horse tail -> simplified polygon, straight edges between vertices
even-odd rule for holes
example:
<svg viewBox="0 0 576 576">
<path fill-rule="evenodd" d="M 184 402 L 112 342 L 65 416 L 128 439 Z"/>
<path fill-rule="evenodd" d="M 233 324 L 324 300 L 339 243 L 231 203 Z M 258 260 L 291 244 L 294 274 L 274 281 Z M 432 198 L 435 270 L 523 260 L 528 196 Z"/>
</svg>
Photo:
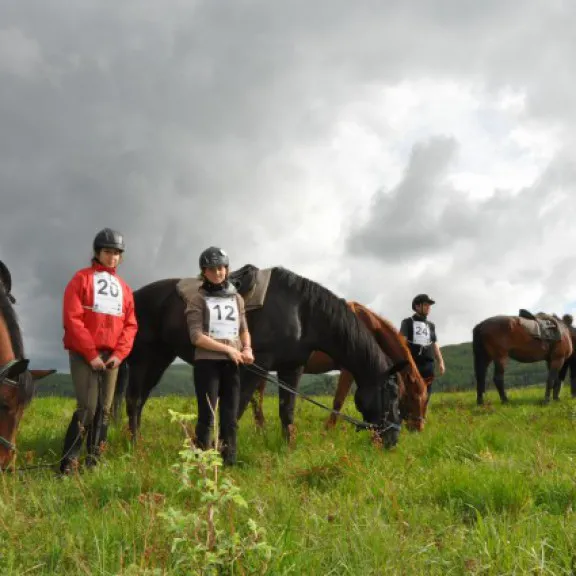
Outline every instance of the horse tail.
<svg viewBox="0 0 576 576">
<path fill-rule="evenodd" d="M 489 355 L 484 344 L 482 334 L 482 324 L 477 324 L 473 330 L 473 339 L 472 343 L 474 362 L 474 368 L 477 391 L 479 394 L 483 394 L 485 390 L 485 385 L 487 370 L 489 363 Z"/>
</svg>

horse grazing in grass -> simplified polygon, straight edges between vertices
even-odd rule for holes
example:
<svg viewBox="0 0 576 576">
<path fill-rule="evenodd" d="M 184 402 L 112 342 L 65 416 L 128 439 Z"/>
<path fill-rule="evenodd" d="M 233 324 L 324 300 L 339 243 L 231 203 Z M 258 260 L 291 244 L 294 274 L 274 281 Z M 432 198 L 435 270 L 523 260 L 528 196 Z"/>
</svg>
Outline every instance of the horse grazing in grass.
<svg viewBox="0 0 576 576">
<path fill-rule="evenodd" d="M 16 434 L 24 410 L 31 400 L 34 392 L 34 381 L 44 377 L 55 372 L 55 370 L 27 370 L 29 361 L 25 358 L 20 328 L 13 307 L 15 300 L 11 293 L 11 276 L 5 265 L 0 260 L 0 469 L 5 469 L 12 460 L 16 450 Z"/>
<path fill-rule="evenodd" d="M 482 406 L 485 392 L 487 370 L 490 363 L 494 362 L 494 383 L 502 402 L 508 402 L 504 384 L 504 373 L 506 362 L 509 357 L 519 362 L 528 363 L 547 361 L 548 373 L 544 402 L 549 402 L 552 391 L 554 400 L 559 400 L 561 385 L 559 374 L 566 362 L 573 354 L 575 343 L 574 337 L 570 330 L 557 316 L 540 313 L 533 315 L 522 309 L 519 316 L 496 316 L 488 318 L 475 326 L 473 330 L 473 347 L 474 367 L 477 386 L 477 404 Z"/>
<path fill-rule="evenodd" d="M 375 426 L 385 447 L 397 444 L 400 427 L 398 384 L 392 374 L 404 367 L 404 363 L 391 364 L 368 329 L 341 299 L 319 284 L 280 267 L 271 268 L 267 292 L 262 307 L 247 312 L 247 317 L 256 364 L 267 371 L 277 371 L 280 378 L 296 390 L 305 365 L 313 351 L 322 351 L 352 373 L 357 383 L 355 402 L 365 421 Z M 194 347 L 191 343 L 185 316 L 185 302 L 177 291 L 178 279 L 166 279 L 149 284 L 133 292 L 139 328 L 133 349 L 128 358 L 129 365 L 126 404 L 130 430 L 135 441 L 140 426 L 142 409 L 150 393 L 168 366 L 178 357 L 192 365 L 194 361 Z M 280 390 L 280 416 L 285 436 L 290 441 L 294 436 L 294 418 L 295 396 L 287 391 Z M 261 378 L 260 374 L 242 367 L 239 417 L 243 414 Z M 252 273 L 258 268 L 248 265 L 230 275 L 241 294 L 245 293 L 243 275 Z"/>
<path fill-rule="evenodd" d="M 373 335 L 382 351 L 395 363 L 407 361 L 406 367 L 398 372 L 400 403 L 400 413 L 408 428 L 420 431 L 424 428 L 427 405 L 427 386 L 420 374 L 413 359 L 404 336 L 387 320 L 379 316 L 363 305 L 357 302 L 352 301 L 347 303 L 351 310 Z M 324 352 L 314 351 L 309 358 L 304 368 L 304 374 L 320 374 L 339 369 L 337 363 Z M 333 410 L 340 411 L 344 403 L 354 381 L 353 375 L 349 371 L 342 369 L 340 374 L 333 402 Z M 258 398 L 255 394 L 251 400 L 256 423 L 260 426 L 264 426 L 263 401 L 266 380 L 262 379 L 258 387 Z M 335 426 L 338 416 L 332 412 L 326 422 L 326 427 L 331 428 Z"/>
</svg>

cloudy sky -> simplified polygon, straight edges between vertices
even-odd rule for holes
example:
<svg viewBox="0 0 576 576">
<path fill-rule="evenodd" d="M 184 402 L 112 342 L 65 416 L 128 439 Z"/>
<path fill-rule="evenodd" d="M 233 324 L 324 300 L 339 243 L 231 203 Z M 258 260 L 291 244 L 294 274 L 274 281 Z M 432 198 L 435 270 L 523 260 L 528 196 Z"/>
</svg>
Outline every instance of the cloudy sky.
<svg viewBox="0 0 576 576">
<path fill-rule="evenodd" d="M 519 307 L 560 313 L 576 310 L 576 256 L 575 252 L 576 176 L 576 3 L 560 0 L 385 0 L 358 2 L 335 0 L 224 0 L 20 1 L 0 5 L 0 257 L 10 268 L 28 353 L 34 364 L 66 366 L 60 318 L 62 291 L 75 270 L 89 262 L 92 236 L 105 225 L 124 232 L 128 247 L 121 273 L 134 288 L 160 278 L 196 274 L 198 253 L 209 244 L 221 245 L 230 253 L 234 268 L 249 262 L 264 267 L 280 264 L 323 284 L 342 296 L 365 303 L 397 324 L 409 313 L 412 295 L 426 291 L 438 301 L 432 312 L 442 345 L 470 340 L 472 325 L 490 315 L 517 312 Z"/>
</svg>

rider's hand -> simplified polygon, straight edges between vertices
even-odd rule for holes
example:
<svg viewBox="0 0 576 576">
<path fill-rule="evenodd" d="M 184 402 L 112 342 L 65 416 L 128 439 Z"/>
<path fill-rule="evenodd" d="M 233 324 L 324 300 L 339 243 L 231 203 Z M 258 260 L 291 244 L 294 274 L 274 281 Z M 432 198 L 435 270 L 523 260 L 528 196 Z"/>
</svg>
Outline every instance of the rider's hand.
<svg viewBox="0 0 576 576">
<path fill-rule="evenodd" d="M 121 363 L 121 361 L 117 356 L 113 355 L 107 361 L 105 366 L 109 369 L 119 368 L 118 367 Z"/>
<path fill-rule="evenodd" d="M 101 371 L 106 370 L 106 366 L 101 357 L 99 356 L 98 356 L 91 361 L 90 360 L 90 365 L 93 370 L 97 371 Z"/>
<path fill-rule="evenodd" d="M 235 348 L 230 346 L 231 347 L 228 347 L 227 353 L 230 359 L 237 364 L 245 362 L 244 361 L 243 356 L 241 352 Z"/>
<path fill-rule="evenodd" d="M 248 347 L 244 347 L 242 351 L 242 355 L 244 363 L 248 364 L 252 364 L 254 362 L 254 358 L 252 348 Z"/>
</svg>

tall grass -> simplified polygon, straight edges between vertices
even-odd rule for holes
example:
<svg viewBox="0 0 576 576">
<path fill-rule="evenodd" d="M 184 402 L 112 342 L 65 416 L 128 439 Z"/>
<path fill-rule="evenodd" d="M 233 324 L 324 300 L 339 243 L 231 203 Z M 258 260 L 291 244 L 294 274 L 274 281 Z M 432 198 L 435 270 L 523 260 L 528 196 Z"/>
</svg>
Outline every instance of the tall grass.
<svg viewBox="0 0 576 576">
<path fill-rule="evenodd" d="M 493 404 L 476 408 L 473 393 L 434 394 L 425 431 L 421 434 L 402 432 L 400 443 L 392 452 L 377 451 L 365 435 L 344 423 L 332 432 L 323 431 L 324 412 L 298 400 L 296 421 L 299 432 L 294 450 L 285 447 L 280 434 L 275 397 L 266 399 L 267 428 L 257 431 L 248 412 L 243 416 L 239 437 L 239 467 L 227 471 L 248 503 L 247 509 L 238 511 L 237 522 L 253 518 L 265 531 L 275 551 L 268 574 L 409 574 L 574 574 L 576 563 L 575 465 L 576 451 L 576 404 L 566 396 L 548 406 L 541 406 L 542 387 L 511 392 L 511 404 L 503 406 L 493 397 Z M 183 440 L 179 428 L 170 422 L 169 409 L 187 413 L 196 410 L 193 400 L 175 398 L 152 398 L 144 409 L 141 444 L 133 451 L 125 433 L 125 423 L 113 430 L 103 466 L 75 477 L 57 479 L 52 469 L 0 476 L 0 574 L 171 574 L 175 566 L 171 548 L 172 539 L 160 514 L 172 507 L 185 510 L 196 505 L 179 490 L 179 480 L 171 470 Z M 19 437 L 20 465 L 58 459 L 66 426 L 74 408 L 71 399 L 36 399 L 26 413 Z M 350 400 L 348 410 L 355 414 Z"/>
</svg>

